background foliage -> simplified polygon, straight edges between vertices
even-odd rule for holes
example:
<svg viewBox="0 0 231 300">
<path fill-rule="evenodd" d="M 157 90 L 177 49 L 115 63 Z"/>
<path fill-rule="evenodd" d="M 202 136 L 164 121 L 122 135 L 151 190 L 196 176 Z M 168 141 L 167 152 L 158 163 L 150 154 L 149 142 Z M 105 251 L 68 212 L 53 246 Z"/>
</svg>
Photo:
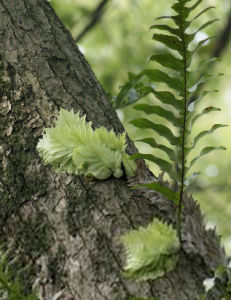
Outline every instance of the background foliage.
<svg viewBox="0 0 231 300">
<path fill-rule="evenodd" d="M 141 0 L 108 0 L 103 9 L 103 15 L 93 27 L 78 42 L 78 46 L 85 56 L 107 93 L 113 95 L 118 94 L 119 88 L 127 79 L 127 72 L 139 73 L 143 68 L 151 68 L 147 64 L 147 60 L 152 54 L 162 52 L 161 44 L 156 42 L 151 39 L 153 32 L 149 30 L 149 26 L 153 24 L 156 17 L 170 14 L 170 8 L 174 0 L 165 1 Z M 223 145 L 229 150 L 215 153 L 201 159 L 195 169 L 199 169 L 202 173 L 192 188 L 195 199 L 199 200 L 202 208 L 205 212 L 208 226 L 218 226 L 219 232 L 223 237 L 227 249 L 231 252 L 231 227 L 230 223 L 231 209 L 230 189 L 231 183 L 231 129 L 228 127 L 202 140 L 203 144 L 216 146 Z M 195 133 L 209 128 L 215 123 L 231 124 L 231 88 L 230 84 L 231 74 L 231 61 L 230 57 L 231 45 L 231 35 L 228 44 L 224 47 L 221 57 L 221 62 L 212 64 L 206 72 L 211 73 L 224 73 L 225 77 L 219 77 L 208 83 L 204 88 L 209 89 L 218 89 L 219 93 L 209 95 L 201 101 L 201 108 L 212 105 L 222 108 L 222 112 L 211 114 L 202 118 L 195 129 Z M 50 2 L 75 39 L 91 19 L 92 13 L 99 4 L 101 0 L 53 0 Z M 206 0 L 200 6 L 200 10 L 210 5 L 216 6 L 216 10 L 211 10 L 199 19 L 195 23 L 195 28 L 209 19 L 220 18 L 219 22 L 198 34 L 197 39 L 204 39 L 208 35 L 215 35 L 219 38 L 208 43 L 197 52 L 200 59 L 211 56 L 215 47 L 221 47 L 219 40 L 222 31 L 227 25 L 227 21 L 231 14 L 231 0 Z M 127 123 L 132 119 L 142 114 L 131 107 L 127 108 L 117 111 L 126 129 L 133 140 L 140 139 L 149 135 L 147 131 L 139 130 Z M 142 153 L 149 153 L 150 149 L 144 144 L 135 143 Z M 159 174 L 159 169 L 153 164 L 151 167 L 155 175 Z M 198 57 L 195 57 L 193 64 L 196 68 Z M 147 98 L 141 101 L 153 101 L 153 99 Z M 155 150 L 154 154 L 162 155 Z"/>
</svg>

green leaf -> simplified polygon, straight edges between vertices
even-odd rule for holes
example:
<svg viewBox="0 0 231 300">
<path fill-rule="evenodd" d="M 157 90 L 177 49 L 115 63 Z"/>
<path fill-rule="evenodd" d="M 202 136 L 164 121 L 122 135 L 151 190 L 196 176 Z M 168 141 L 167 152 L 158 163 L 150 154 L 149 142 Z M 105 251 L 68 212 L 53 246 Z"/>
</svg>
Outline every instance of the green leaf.
<svg viewBox="0 0 231 300">
<path fill-rule="evenodd" d="M 167 46 L 168 48 L 177 51 L 183 58 L 183 50 L 184 50 L 181 42 L 178 37 L 168 35 L 160 34 L 154 34 L 153 37 L 154 40 L 159 42 Z"/>
<path fill-rule="evenodd" d="M 201 138 L 209 134 L 211 134 L 216 130 L 223 127 L 227 127 L 229 125 L 218 124 L 214 124 L 210 130 L 203 131 L 197 135 L 194 139 L 192 147 L 190 147 L 190 151 L 195 148 L 196 145 Z"/>
<path fill-rule="evenodd" d="M 202 92 L 199 96 L 196 101 L 198 102 L 199 101 L 207 95 L 211 93 L 217 93 L 220 91 L 216 90 L 206 90 Z"/>
<path fill-rule="evenodd" d="M 115 105 L 115 107 L 116 109 L 121 108 L 128 105 L 126 102 L 124 104 L 124 100 L 128 95 L 128 94 L 132 88 L 134 88 L 136 84 L 140 81 L 143 76 L 143 75 L 140 75 L 140 74 L 133 77 L 132 81 L 127 82 L 124 86 L 122 86 L 120 91 L 116 98 Z"/>
<path fill-rule="evenodd" d="M 193 18 L 190 22 L 192 22 L 198 18 L 203 14 L 211 9 L 216 8 L 214 6 L 210 6 L 208 7 L 203 10 Z"/>
<path fill-rule="evenodd" d="M 130 104 L 129 101 L 133 103 L 143 97 L 143 96 L 138 94 L 134 94 L 134 88 L 137 93 L 138 93 L 139 88 L 136 88 L 137 85 L 142 78 L 142 77 L 146 76 L 151 80 L 155 82 L 161 82 L 167 84 L 170 88 L 175 89 L 182 93 L 183 93 L 183 83 L 179 80 L 176 78 L 168 76 L 167 74 L 161 71 L 157 70 L 149 69 L 151 70 L 145 70 L 143 71 L 139 74 L 135 76 L 133 74 L 132 79 L 133 80 L 129 82 L 124 85 L 121 89 L 119 93 L 116 98 L 115 104 L 115 108 L 121 108 Z M 130 100 L 126 101 L 125 100 L 130 94 Z M 132 91 L 133 89 L 133 93 L 134 97 L 132 98 L 131 90 Z M 150 92 L 154 92 L 152 91 L 150 90 Z M 150 87 L 147 88 L 151 89 Z"/>
<path fill-rule="evenodd" d="M 189 52 L 187 56 L 187 60 L 188 59 L 192 56 L 193 56 L 194 53 L 202 46 L 208 41 L 212 39 L 216 38 L 216 36 L 212 36 L 210 37 L 209 37 L 205 39 L 204 39 L 197 43 L 197 45 L 194 50 Z"/>
<path fill-rule="evenodd" d="M 217 93 L 220 91 L 216 90 L 206 90 L 204 91 L 198 95 L 196 92 L 198 91 L 196 91 L 193 95 L 192 93 L 190 100 L 189 98 L 189 102 L 188 106 L 189 105 L 193 103 L 195 104 L 195 107 L 199 102 L 199 101 L 205 97 L 207 95 L 211 93 Z M 192 103 L 192 98 L 193 100 L 195 97 L 195 99 Z"/>
<path fill-rule="evenodd" d="M 174 107 L 176 109 L 180 111 L 182 111 L 184 106 L 183 100 L 178 100 L 171 92 L 165 91 L 158 91 L 154 90 L 152 91 L 158 100 L 159 100 L 164 104 L 170 105 Z"/>
<path fill-rule="evenodd" d="M 140 95 L 140 97 L 143 97 L 149 94 L 149 93 L 153 93 L 157 99 L 163 103 L 164 104 L 171 105 L 173 108 L 178 110 L 181 111 L 183 110 L 183 102 L 182 100 L 178 100 L 173 94 L 167 91 L 157 91 L 150 86 L 145 86 L 143 87 L 138 89 L 137 91 Z"/>
<path fill-rule="evenodd" d="M 153 162 L 158 165 L 161 170 L 168 173 L 171 177 L 174 177 L 173 169 L 171 164 L 165 160 L 159 158 L 151 154 L 147 154 L 137 153 L 133 155 L 132 154 L 131 159 L 135 160 L 138 159 L 143 159 L 148 160 L 152 162 Z"/>
<path fill-rule="evenodd" d="M 154 82 L 161 82 L 167 84 L 169 87 L 178 91 L 181 93 L 183 93 L 183 88 L 184 88 L 183 84 L 179 79 L 172 77 L 169 76 L 165 73 L 159 70 L 152 69 L 149 69 L 142 71 L 140 74 L 147 76 L 148 78 Z"/>
<path fill-rule="evenodd" d="M 73 110 L 69 111 L 61 109 L 55 127 L 46 129 L 46 132 L 42 139 L 40 139 L 36 148 L 46 164 L 50 164 L 54 168 L 56 172 L 67 172 L 71 174 L 90 176 L 90 175 L 100 179 L 105 179 L 113 175 L 117 178 L 122 176 L 123 172 L 121 168 L 122 160 L 125 155 L 126 142 L 125 133 L 121 135 L 116 136 L 112 129 L 109 133 L 103 126 L 94 130 L 93 129 L 90 122 L 86 122 L 86 116 L 80 117 L 79 113 L 74 114 Z"/>
<path fill-rule="evenodd" d="M 192 74 L 195 73 L 202 73 L 202 70 L 201 69 L 205 68 L 203 67 L 208 67 L 207 65 L 211 64 L 212 63 L 221 61 L 219 57 L 211 57 L 213 58 L 206 59 L 199 62 L 199 66 L 198 66 L 197 70 L 189 72 Z"/>
<path fill-rule="evenodd" d="M 170 200 L 174 201 L 178 206 L 179 200 L 179 196 L 180 198 L 179 192 L 175 192 L 169 188 L 160 184 L 156 182 L 154 182 L 152 183 L 137 185 L 136 185 L 133 187 L 132 188 L 144 187 L 147 188 L 154 190 Z"/>
<path fill-rule="evenodd" d="M 153 25 L 149 28 L 152 29 L 157 29 L 167 31 L 172 34 L 178 36 L 179 36 L 179 29 L 170 27 L 171 26 L 166 25 L 162 25 L 156 24 L 158 25 Z"/>
<path fill-rule="evenodd" d="M 132 81 L 136 76 L 137 75 L 131 72 L 128 72 L 128 77 L 129 81 Z"/>
<path fill-rule="evenodd" d="M 159 20 L 168 19 L 172 19 L 175 17 L 173 16 L 163 16 L 155 18 L 155 20 Z"/>
<path fill-rule="evenodd" d="M 192 11 L 204 0 L 198 0 L 194 5 L 189 8 L 190 11 Z"/>
<path fill-rule="evenodd" d="M 171 160 L 175 162 L 176 160 L 176 156 L 174 150 L 164 145 L 156 143 L 157 142 L 153 139 L 155 138 L 143 138 L 145 139 L 136 140 L 136 142 L 141 142 L 145 143 L 149 145 L 153 148 L 158 148 L 160 150 L 164 151 L 168 156 Z"/>
<path fill-rule="evenodd" d="M 169 128 L 165 126 L 160 124 L 156 124 L 149 120 L 144 118 L 138 118 L 128 122 L 131 124 L 141 129 L 152 129 L 158 133 L 161 136 L 165 137 L 171 144 L 179 146 L 180 144 L 180 140 L 179 138 L 174 136 L 172 132 Z"/>
<path fill-rule="evenodd" d="M 127 95 L 128 103 L 128 105 L 134 104 L 136 102 L 140 99 L 140 96 L 138 92 L 137 94 L 137 90 L 135 88 L 131 88 L 133 89 L 130 89 Z"/>
<path fill-rule="evenodd" d="M 207 27 L 212 24 L 219 20 L 220 19 L 215 19 L 211 20 L 203 24 L 198 30 L 191 34 L 185 34 L 185 39 L 184 37 L 186 44 L 186 48 L 187 48 L 189 44 L 193 41 L 195 37 L 198 33 L 199 32 Z"/>
<path fill-rule="evenodd" d="M 179 15 L 175 15 L 177 16 L 173 16 L 172 18 L 175 24 L 180 28 L 182 28 L 182 17 Z M 183 20 L 185 21 L 183 21 L 184 27 L 184 33 L 185 31 L 190 25 L 190 21 Z"/>
<path fill-rule="evenodd" d="M 185 48 L 188 49 L 189 44 L 192 42 L 195 37 L 196 34 L 195 33 L 191 34 L 186 34 L 185 32 L 184 37 Z"/>
<path fill-rule="evenodd" d="M 216 107 L 211 106 L 209 107 L 204 108 L 200 114 L 198 114 L 192 119 L 190 127 L 192 128 L 192 127 L 197 120 L 201 117 L 211 112 L 216 111 L 221 111 L 221 109 L 220 108 L 216 108 Z"/>
<path fill-rule="evenodd" d="M 182 120 L 178 118 L 170 111 L 163 108 L 159 106 L 150 105 L 146 104 L 137 104 L 132 107 L 135 109 L 141 111 L 149 115 L 150 114 L 155 114 L 163 118 L 168 120 L 170 122 L 175 126 L 177 127 L 181 127 L 182 125 Z"/>
<path fill-rule="evenodd" d="M 199 28 L 194 34 L 195 35 L 200 31 L 214 23 L 218 21 L 220 19 L 213 19 L 211 20 L 210 20 L 205 23 L 201 26 Z"/>
<path fill-rule="evenodd" d="M 109 178 L 113 174 L 117 178 L 122 176 L 121 164 L 122 160 L 122 154 L 118 151 L 113 151 L 108 148 L 104 145 L 102 145 L 99 141 L 95 140 L 87 145 L 82 145 L 74 149 L 72 157 L 74 163 L 78 168 L 82 174 L 85 174 L 85 176 L 93 176 L 99 179 L 105 179 Z"/>
<path fill-rule="evenodd" d="M 190 92 L 192 89 L 193 91 L 196 90 L 199 85 L 208 81 L 216 77 L 222 76 L 225 74 L 221 73 L 216 73 L 218 74 L 208 74 L 204 75 L 195 83 L 190 87 L 188 88 Z"/>
<path fill-rule="evenodd" d="M 134 176 L 135 172 L 137 168 L 137 166 L 135 162 L 131 160 L 131 156 L 126 153 L 124 153 L 122 161 L 123 167 L 124 165 L 125 172 L 127 176 Z"/>
<path fill-rule="evenodd" d="M 141 86 L 143 87 L 136 88 L 137 95 L 139 96 L 139 99 L 143 98 L 148 95 L 148 94 L 153 93 L 154 89 L 150 86 Z M 136 100 L 135 102 L 137 102 Z"/>
<path fill-rule="evenodd" d="M 166 53 L 166 54 L 153 55 L 150 57 L 150 61 L 154 61 L 158 63 L 167 68 L 174 70 L 174 71 L 183 72 L 184 68 L 184 64 L 183 61 L 177 58 L 171 54 L 170 53 Z"/>
<path fill-rule="evenodd" d="M 181 25 L 182 28 L 184 26 L 186 28 L 184 23 L 186 23 L 186 19 L 187 19 L 190 13 L 193 9 L 194 8 L 185 6 L 186 2 L 189 2 L 190 0 L 189 1 L 183 0 L 184 1 L 179 1 L 176 3 L 172 5 L 172 9 L 176 11 L 178 13 L 179 19 L 181 19 L 183 24 L 179 24 L 177 25 L 180 27 L 179 25 Z M 179 20 L 177 20 L 178 22 L 176 23 L 179 23 Z"/>
<path fill-rule="evenodd" d="M 202 149 L 201 153 L 190 162 L 189 167 L 188 167 L 186 172 L 188 172 L 188 171 L 194 164 L 197 160 L 203 156 L 204 156 L 215 150 L 228 150 L 225 147 L 221 146 L 219 147 L 206 147 Z"/>
</svg>

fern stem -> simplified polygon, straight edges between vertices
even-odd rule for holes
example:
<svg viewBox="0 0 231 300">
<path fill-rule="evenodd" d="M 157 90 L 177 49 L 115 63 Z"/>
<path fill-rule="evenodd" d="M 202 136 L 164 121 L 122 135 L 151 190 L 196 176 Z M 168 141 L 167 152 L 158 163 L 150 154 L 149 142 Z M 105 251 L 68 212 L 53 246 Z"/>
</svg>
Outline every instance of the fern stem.
<svg viewBox="0 0 231 300">
<path fill-rule="evenodd" d="M 183 123 L 182 142 L 182 150 L 181 148 L 182 156 L 182 162 L 181 179 L 180 194 L 178 212 L 178 222 L 177 226 L 178 236 L 181 244 L 182 241 L 181 232 L 181 224 L 182 210 L 183 196 L 184 190 L 185 170 L 185 139 L 186 127 L 187 107 L 187 70 L 186 72 L 187 66 L 186 48 L 185 39 L 185 29 L 183 25 L 182 27 L 182 37 L 183 51 L 184 71 L 184 110 Z"/>
</svg>

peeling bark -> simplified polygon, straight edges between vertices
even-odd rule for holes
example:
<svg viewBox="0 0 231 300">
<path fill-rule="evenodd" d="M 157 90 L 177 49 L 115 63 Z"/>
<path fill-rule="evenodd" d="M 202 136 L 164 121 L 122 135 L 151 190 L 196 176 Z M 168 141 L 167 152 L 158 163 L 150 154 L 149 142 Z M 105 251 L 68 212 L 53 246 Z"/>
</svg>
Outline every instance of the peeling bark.
<svg viewBox="0 0 231 300">
<path fill-rule="evenodd" d="M 130 296 L 149 297 L 158 297 L 162 300 L 196 300 L 203 291 L 203 280 L 208 277 L 212 277 L 217 266 L 228 263 L 215 232 L 205 230 L 199 207 L 190 198 L 184 210 L 184 238 L 179 263 L 176 270 L 153 282 L 136 283 L 121 276 L 123 258 L 123 250 L 119 242 L 119 236 L 127 230 L 146 224 L 155 217 L 159 217 L 175 224 L 175 209 L 168 200 L 161 198 L 154 192 L 142 190 L 131 191 L 126 178 L 117 179 L 111 178 L 102 182 L 96 181 L 88 182 L 83 177 L 71 176 L 67 174 L 55 174 L 49 166 L 44 166 L 36 151 L 36 146 L 44 128 L 53 125 L 60 108 L 73 109 L 87 115 L 87 121 L 92 121 L 94 127 L 103 126 L 109 129 L 114 129 L 116 133 L 123 132 L 123 127 L 96 79 L 90 67 L 75 44 L 70 34 L 64 27 L 46 0 L 0 0 L 0 136 L 0 223 L 0 246 L 8 251 L 14 273 L 20 275 L 25 293 L 35 290 L 42 300 L 48 300 L 59 293 L 59 299 L 90 300 L 123 300 Z M 137 176 L 129 181 L 137 182 L 150 180 L 150 172 L 143 166 Z M 218 284 L 209 298 L 218 300 L 223 295 L 225 282 Z M 137 150 L 128 138 L 128 152 L 133 153 Z M 24 272 L 19 273 L 22 267 L 26 268 Z"/>
</svg>

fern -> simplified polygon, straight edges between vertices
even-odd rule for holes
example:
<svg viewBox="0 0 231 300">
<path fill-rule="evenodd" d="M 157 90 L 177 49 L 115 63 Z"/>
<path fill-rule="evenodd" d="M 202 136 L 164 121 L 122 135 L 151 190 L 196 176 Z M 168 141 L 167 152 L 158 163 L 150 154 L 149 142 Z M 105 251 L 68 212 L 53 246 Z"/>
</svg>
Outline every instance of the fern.
<svg viewBox="0 0 231 300">
<path fill-rule="evenodd" d="M 176 14 L 172 16 L 165 16 L 155 19 L 158 20 L 167 19 L 172 21 L 173 26 L 158 24 L 151 26 L 151 29 L 158 30 L 162 33 L 155 33 L 152 39 L 165 45 L 169 51 L 163 54 L 155 54 L 150 57 L 150 61 L 157 63 L 163 67 L 171 70 L 171 76 L 165 72 L 157 69 L 149 69 L 143 70 L 139 75 L 129 74 L 129 81 L 123 86 L 114 103 L 115 108 L 123 107 L 136 102 L 149 94 L 153 94 L 158 99 L 161 104 L 150 105 L 148 104 L 135 104 L 133 108 L 148 115 L 156 115 L 171 123 L 171 129 L 167 125 L 159 124 L 146 118 L 138 118 L 129 122 L 136 127 L 142 129 L 151 129 L 169 142 L 169 146 L 159 144 L 152 138 L 146 138 L 138 141 L 148 144 L 153 148 L 157 148 L 164 152 L 167 156 L 168 160 L 163 159 L 150 154 L 146 154 L 138 153 L 132 156 L 133 159 L 145 159 L 153 162 L 158 165 L 161 170 L 167 173 L 174 182 L 173 186 L 178 188 L 167 188 L 158 183 L 152 183 L 140 185 L 154 190 L 178 203 L 178 233 L 180 238 L 181 218 L 181 213 L 184 194 L 188 185 L 200 172 L 196 172 L 189 176 L 189 172 L 191 168 L 202 156 L 206 155 L 215 150 L 225 150 L 223 146 L 217 147 L 206 147 L 202 149 L 200 153 L 189 161 L 189 155 L 203 137 L 227 125 L 217 124 L 213 125 L 211 129 L 202 132 L 193 138 L 191 136 L 192 129 L 199 119 L 206 114 L 221 110 L 212 106 L 204 108 L 201 112 L 197 112 L 192 106 L 196 107 L 200 100 L 207 95 L 210 91 L 199 92 L 200 85 L 213 77 L 223 75 L 221 74 L 212 75 L 210 74 L 195 79 L 196 72 L 191 71 L 191 64 L 193 56 L 198 49 L 206 42 L 213 37 L 208 38 L 201 41 L 192 49 L 191 44 L 198 32 L 203 29 L 216 22 L 216 19 L 211 20 L 202 25 L 199 29 L 192 33 L 188 33 L 191 24 L 203 14 L 214 7 L 208 7 L 190 19 L 191 14 L 203 0 L 178 0 L 172 7 Z M 163 83 L 169 87 L 170 91 L 158 91 L 151 85 L 145 83 L 144 78 L 154 83 Z M 211 59 L 201 62 L 202 66 L 215 60 Z M 192 103 L 190 99 L 198 95 L 196 101 Z M 174 126 L 174 132 L 178 131 L 177 135 L 173 133 L 172 128 Z"/>
<path fill-rule="evenodd" d="M 79 113 L 74 114 L 73 110 L 67 111 L 61 108 L 56 124 L 55 128 L 47 128 L 43 138 L 39 140 L 37 147 L 39 153 L 46 164 L 50 164 L 56 172 L 65 172 L 78 175 L 92 176 L 98 179 L 106 179 L 112 175 L 117 178 L 121 177 L 123 175 L 122 164 L 128 176 L 133 176 L 136 169 L 136 164 L 130 160 L 128 154 L 125 153 L 126 143 L 125 133 L 118 136 L 117 137 L 113 131 L 108 132 L 103 126 L 94 130 L 92 129 L 91 122 L 86 122 L 86 116 L 80 117 Z"/>
</svg>

